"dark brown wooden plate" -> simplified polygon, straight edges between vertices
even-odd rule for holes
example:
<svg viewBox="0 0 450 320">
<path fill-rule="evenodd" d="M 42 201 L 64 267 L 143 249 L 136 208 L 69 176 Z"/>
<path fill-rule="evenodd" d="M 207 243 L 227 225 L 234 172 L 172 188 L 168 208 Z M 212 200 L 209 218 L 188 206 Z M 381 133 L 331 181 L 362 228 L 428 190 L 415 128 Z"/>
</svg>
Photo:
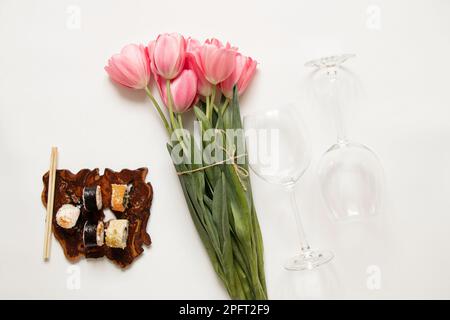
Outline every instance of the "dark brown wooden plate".
<svg viewBox="0 0 450 320">
<path fill-rule="evenodd" d="M 124 169 L 120 172 L 116 172 L 110 169 L 106 169 L 103 175 L 99 175 L 99 169 L 90 170 L 84 169 L 75 174 L 67 170 L 57 170 L 56 175 L 54 209 L 52 223 L 52 229 L 54 234 L 64 251 L 65 256 L 72 262 L 78 261 L 81 257 L 92 258 L 99 258 L 105 256 L 114 262 L 122 268 L 129 266 L 143 251 L 143 245 L 150 246 L 151 240 L 146 230 L 153 196 L 152 184 L 145 182 L 148 171 L 147 167 L 134 170 Z M 96 221 L 103 220 L 105 216 L 103 209 L 110 209 L 111 195 L 111 184 L 128 184 L 132 185 L 129 195 L 129 202 L 125 212 L 118 212 L 112 211 L 118 219 L 128 219 L 129 225 L 127 245 L 125 249 L 110 248 L 105 245 L 92 248 L 85 248 L 83 242 L 83 228 L 86 221 Z M 79 205 L 82 201 L 82 194 L 84 186 L 101 185 L 103 208 L 96 212 L 87 212 L 81 205 L 81 213 L 76 226 L 70 229 L 61 228 L 56 222 L 56 213 L 61 206 L 65 204 Z M 48 171 L 43 177 L 44 187 L 41 198 L 45 207 L 47 203 L 47 189 L 49 176 Z"/>
</svg>

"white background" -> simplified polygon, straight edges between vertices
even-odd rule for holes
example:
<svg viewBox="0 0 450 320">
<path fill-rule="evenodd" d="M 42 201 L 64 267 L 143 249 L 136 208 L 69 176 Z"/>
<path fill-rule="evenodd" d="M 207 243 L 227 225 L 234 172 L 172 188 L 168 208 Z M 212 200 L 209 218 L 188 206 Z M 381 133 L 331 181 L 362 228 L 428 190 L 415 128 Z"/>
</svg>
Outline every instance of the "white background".
<svg viewBox="0 0 450 320">
<path fill-rule="evenodd" d="M 259 61 L 259 70 L 250 88 L 242 100 L 242 112 L 246 114 L 295 101 L 309 128 L 313 146 L 313 162 L 297 190 L 306 230 L 312 246 L 334 250 L 336 257 L 331 264 L 312 272 L 295 273 L 284 271 L 282 262 L 296 251 L 296 235 L 287 197 L 283 190 L 268 184 L 253 176 L 256 202 L 265 242 L 266 271 L 270 298 L 274 299 L 335 298 L 450 298 L 450 99 L 449 95 L 450 47 L 450 1 L 234 1 L 76 1 L 10 1 L 0 0 L 0 193 L 1 197 L 0 298 L 162 298 L 222 299 L 227 297 L 213 271 L 192 223 L 176 176 L 165 147 L 166 135 L 145 94 L 118 87 L 111 83 L 103 69 L 109 57 L 127 43 L 146 43 L 160 33 L 176 31 L 202 39 L 213 36 L 232 43 Z M 51 262 L 43 263 L 42 256 L 45 211 L 40 200 L 43 173 L 48 169 L 51 145 L 60 147 L 59 167 L 77 171 L 82 168 L 135 168 L 147 165 L 155 193 L 148 230 L 154 243 L 128 270 L 122 271 L 107 260 L 79 261 L 80 289 L 70 286 L 70 275 L 77 272 L 65 258 L 58 243 L 53 241 Z M 358 56 L 346 65 L 352 73 L 351 81 L 355 97 L 346 109 L 349 136 L 368 145 L 378 153 L 386 173 L 387 199 L 384 213 L 365 223 L 337 224 L 330 220 L 317 186 L 316 166 L 321 154 L 334 142 L 335 134 L 330 112 L 314 102 L 309 71 L 303 65 L 305 61 L 322 55 L 348 52 Z"/>
</svg>

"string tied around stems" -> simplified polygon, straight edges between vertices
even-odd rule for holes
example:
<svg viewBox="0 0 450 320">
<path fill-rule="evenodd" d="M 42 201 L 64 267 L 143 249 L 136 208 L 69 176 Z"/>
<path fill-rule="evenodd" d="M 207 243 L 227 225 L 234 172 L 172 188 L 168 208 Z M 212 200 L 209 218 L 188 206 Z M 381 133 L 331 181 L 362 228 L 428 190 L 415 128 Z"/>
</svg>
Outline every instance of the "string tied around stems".
<svg viewBox="0 0 450 320">
<path fill-rule="evenodd" d="M 237 155 L 232 154 L 225 149 L 226 148 L 221 147 L 222 150 L 227 154 L 228 158 L 221 161 L 215 162 L 211 164 L 194 169 L 177 172 L 177 175 L 181 175 L 193 173 L 200 171 L 202 171 L 215 166 L 226 163 L 230 161 L 232 162 L 230 163 L 233 167 L 241 185 L 246 192 L 248 190 L 247 189 L 242 179 L 243 178 L 245 178 L 249 176 L 249 171 L 236 163 L 236 159 L 242 158 L 247 156 L 247 153 L 245 153 Z"/>
</svg>

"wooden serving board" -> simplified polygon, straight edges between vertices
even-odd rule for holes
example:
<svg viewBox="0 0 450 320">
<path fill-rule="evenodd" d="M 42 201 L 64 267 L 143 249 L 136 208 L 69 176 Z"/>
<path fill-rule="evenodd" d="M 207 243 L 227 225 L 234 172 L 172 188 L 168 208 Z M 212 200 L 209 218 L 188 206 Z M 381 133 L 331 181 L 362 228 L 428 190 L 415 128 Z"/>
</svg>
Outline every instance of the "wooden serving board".
<svg viewBox="0 0 450 320">
<path fill-rule="evenodd" d="M 120 172 L 116 172 L 110 169 L 106 169 L 103 175 L 99 175 L 99 169 L 90 170 L 84 169 L 75 174 L 67 170 L 56 170 L 55 194 L 52 223 L 52 230 L 63 249 L 66 257 L 72 262 L 78 261 L 81 257 L 94 258 L 107 257 L 122 268 L 129 266 L 143 251 L 143 245 L 150 246 L 151 240 L 146 230 L 153 196 L 153 187 L 145 181 L 148 171 L 147 167 L 134 170 L 124 169 Z M 125 212 L 116 212 L 111 210 L 118 219 L 128 219 L 129 225 L 127 245 L 125 249 L 111 248 L 105 246 L 90 248 L 85 248 L 83 242 L 83 227 L 87 220 L 95 222 L 106 218 L 103 209 L 110 209 L 111 197 L 111 184 L 128 184 L 132 185 L 129 195 L 129 202 Z M 59 208 L 65 204 L 79 205 L 82 201 L 82 195 L 84 186 L 101 185 L 103 208 L 96 212 L 87 212 L 81 205 L 81 213 L 76 225 L 70 229 L 65 229 L 56 224 L 56 214 Z M 41 196 L 43 204 L 47 206 L 49 172 L 43 175 L 44 188 Z"/>
</svg>

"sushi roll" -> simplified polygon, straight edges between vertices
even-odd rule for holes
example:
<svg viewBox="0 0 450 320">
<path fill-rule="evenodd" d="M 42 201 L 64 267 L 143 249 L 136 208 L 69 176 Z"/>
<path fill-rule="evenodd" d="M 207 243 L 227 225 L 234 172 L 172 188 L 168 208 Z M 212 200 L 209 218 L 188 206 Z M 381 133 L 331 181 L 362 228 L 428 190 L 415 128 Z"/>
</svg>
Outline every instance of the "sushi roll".
<svg viewBox="0 0 450 320">
<path fill-rule="evenodd" d="M 88 211 L 90 212 L 99 210 L 102 208 L 102 204 L 101 187 L 99 186 L 94 186 L 90 187 L 84 187 L 83 192 L 83 198 L 84 208 Z"/>
<path fill-rule="evenodd" d="M 59 226 L 65 229 L 69 229 L 74 227 L 80 215 L 80 209 L 71 204 L 64 204 L 64 205 L 60 207 L 56 214 L 56 221 Z"/>
<path fill-rule="evenodd" d="M 85 248 L 89 248 L 98 246 L 102 246 L 104 243 L 104 223 L 101 221 L 97 222 L 99 223 L 94 223 L 87 221 L 84 226 L 83 233 L 83 241 Z"/>
<path fill-rule="evenodd" d="M 126 210 L 128 204 L 129 194 L 129 186 L 128 186 L 124 184 L 112 184 L 111 186 L 112 190 L 111 203 L 111 209 L 115 211 L 122 212 Z"/>
<path fill-rule="evenodd" d="M 123 249 L 126 247 L 128 235 L 128 231 L 129 221 L 125 219 L 118 219 L 114 220 L 110 220 L 108 223 L 108 226 L 106 230 L 106 246 L 113 248 L 119 248 Z"/>
</svg>

